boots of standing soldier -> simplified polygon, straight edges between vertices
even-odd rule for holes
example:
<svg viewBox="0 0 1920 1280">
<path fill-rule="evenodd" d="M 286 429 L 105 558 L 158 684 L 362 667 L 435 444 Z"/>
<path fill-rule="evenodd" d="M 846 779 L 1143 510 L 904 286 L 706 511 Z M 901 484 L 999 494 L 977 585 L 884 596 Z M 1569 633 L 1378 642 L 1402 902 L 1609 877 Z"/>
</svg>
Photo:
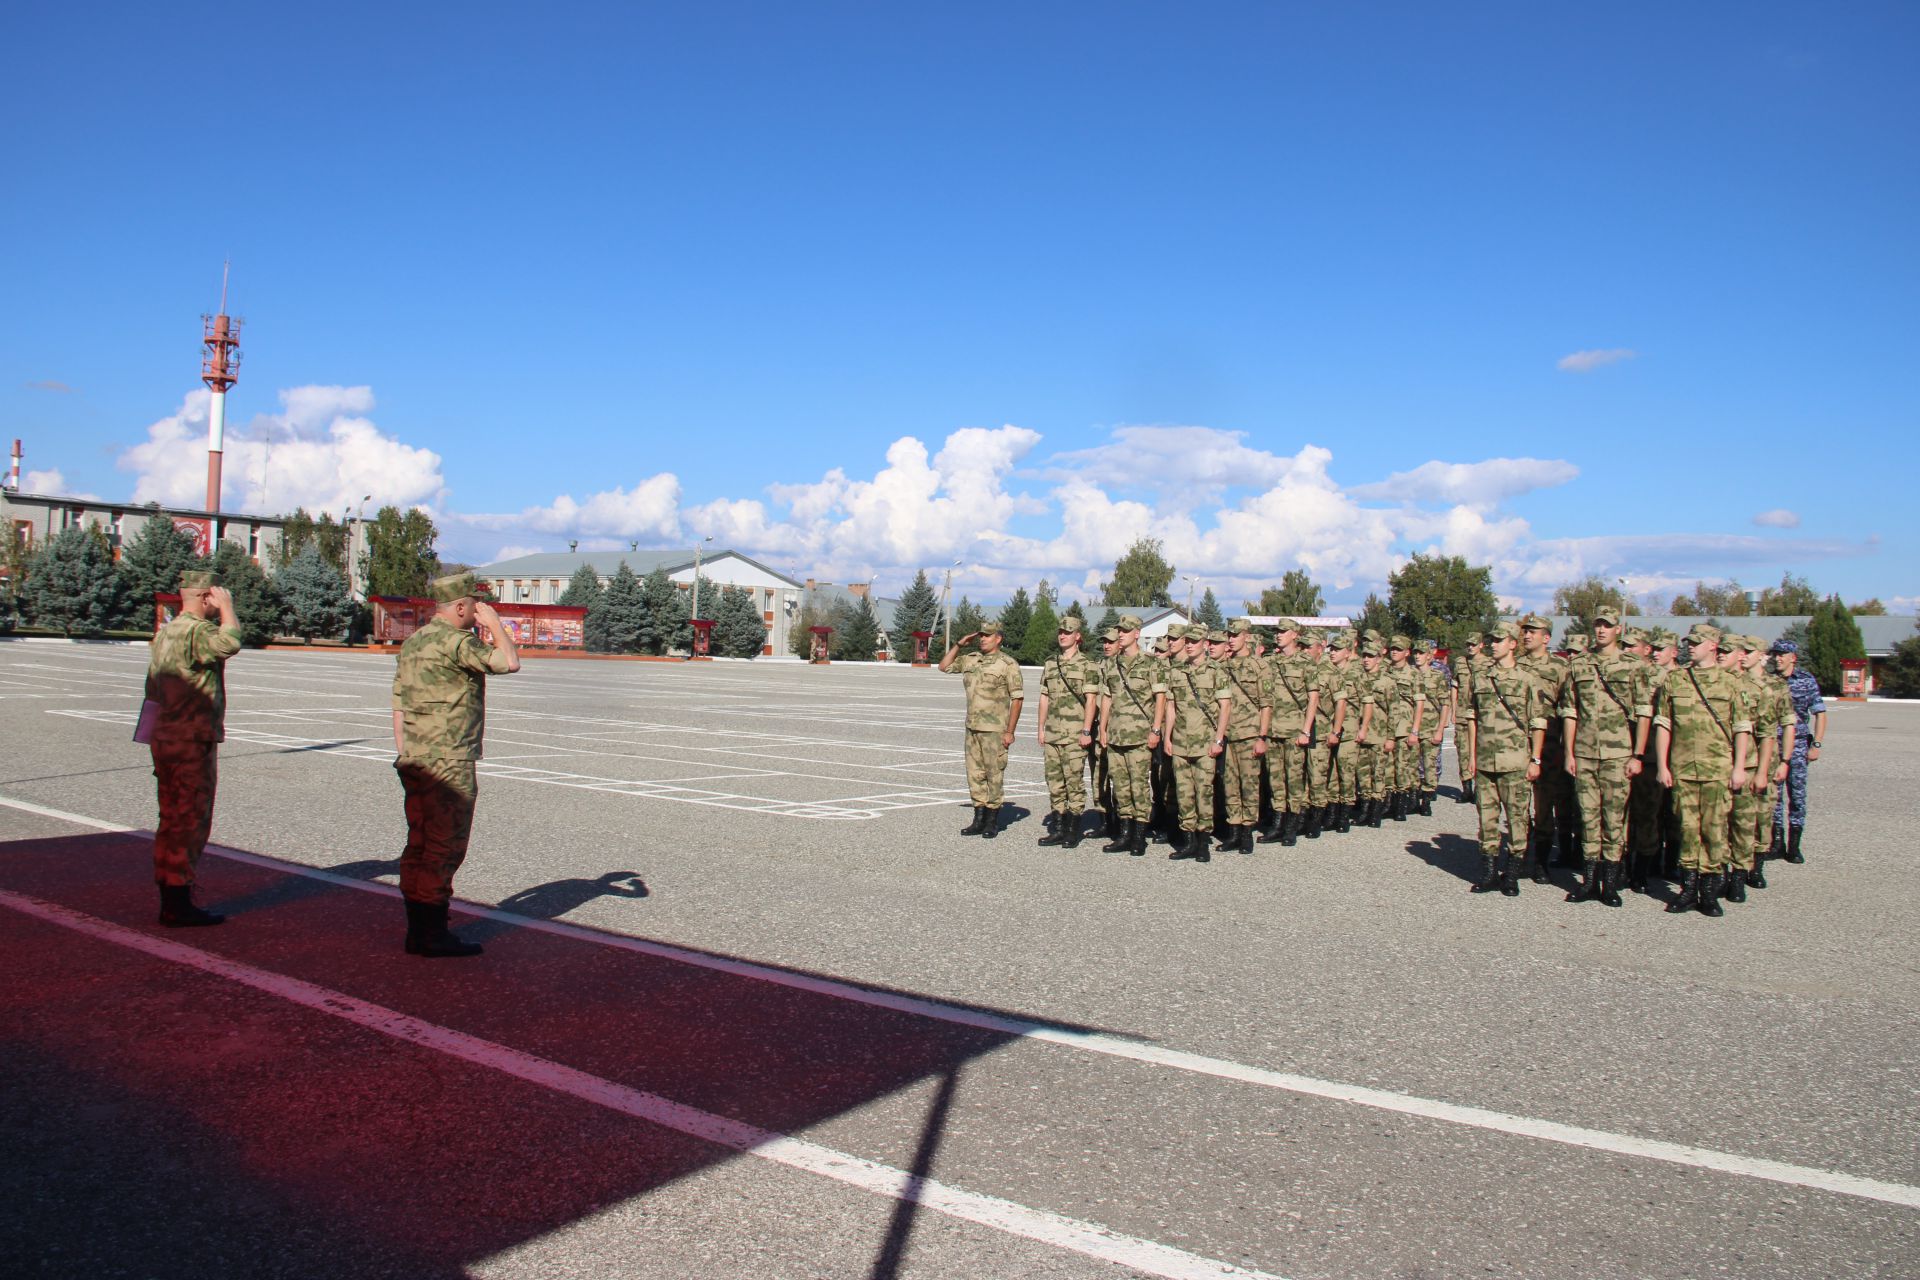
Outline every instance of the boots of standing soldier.
<svg viewBox="0 0 1920 1280">
<path fill-rule="evenodd" d="M 214 926 L 223 923 L 226 917 L 222 914 L 207 911 L 192 903 L 192 886 L 188 885 L 158 885 L 161 906 L 158 921 L 161 925 L 173 928 Z"/>
<path fill-rule="evenodd" d="M 1746 883 L 1746 872 L 1736 868 L 1730 868 L 1721 876 L 1722 884 L 1722 895 L 1726 901 L 1741 904 L 1747 902 Z"/>
<path fill-rule="evenodd" d="M 1597 899 L 1599 895 L 1598 886 L 1599 860 L 1595 858 L 1587 858 L 1584 862 L 1582 883 L 1566 893 L 1565 902 L 1580 902 Z"/>
<path fill-rule="evenodd" d="M 1182 830 L 1173 850 L 1168 856 L 1168 860 L 1186 860 L 1198 857 L 1197 847 L 1200 833 Z"/>
<path fill-rule="evenodd" d="M 997 836 L 1000 824 L 1001 810 L 997 807 L 988 807 L 983 810 L 983 823 L 980 834 L 983 839 L 993 839 Z"/>
<path fill-rule="evenodd" d="M 448 929 L 449 907 L 444 904 L 432 904 L 403 899 L 408 924 L 404 947 L 407 954 L 433 958 L 467 957 L 482 954 L 483 949 L 480 945 L 463 941 Z"/>
<path fill-rule="evenodd" d="M 1101 851 L 1111 853 L 1126 852 L 1131 849 L 1139 823 L 1132 819 L 1123 819 L 1112 825 L 1113 838 L 1101 847 Z"/>
<path fill-rule="evenodd" d="M 1765 856 L 1775 858 L 1782 858 L 1785 854 L 1785 840 L 1784 823 L 1776 822 L 1772 826 L 1769 845 Z"/>
<path fill-rule="evenodd" d="M 1501 858 L 1499 892 L 1505 897 L 1518 897 L 1520 891 L 1513 865 L 1514 855 L 1510 849 L 1503 853 Z"/>
<path fill-rule="evenodd" d="M 1722 875 L 1716 872 L 1701 875 L 1694 908 L 1698 913 L 1711 917 L 1720 917 L 1725 914 L 1719 900 L 1722 889 Z"/>
<path fill-rule="evenodd" d="M 1648 885 L 1647 860 L 1642 856 L 1629 853 L 1627 857 L 1627 885 L 1634 893 L 1645 894 Z"/>
<path fill-rule="evenodd" d="M 972 822 L 961 830 L 960 834 L 967 836 L 981 835 L 985 828 L 987 811 L 985 807 L 976 805 L 973 809 L 973 817 Z"/>
<path fill-rule="evenodd" d="M 1297 838 L 1300 832 L 1304 817 L 1303 813 L 1296 811 L 1290 811 L 1284 817 L 1280 834 L 1281 843 L 1283 847 L 1294 847 L 1297 843 Z"/>
<path fill-rule="evenodd" d="M 1083 840 L 1083 814 L 1068 814 L 1063 816 L 1064 832 L 1062 846 L 1067 849 L 1076 849 Z"/>
<path fill-rule="evenodd" d="M 1799 826 L 1791 826 L 1789 833 L 1787 848 L 1784 860 L 1791 864 L 1802 864 L 1805 860 L 1801 847 L 1803 827 Z"/>
<path fill-rule="evenodd" d="M 1763 862 L 1756 857 L 1755 866 L 1746 873 L 1746 882 L 1748 887 L 1755 889 L 1764 889 L 1768 887 L 1763 868 Z"/>
<path fill-rule="evenodd" d="M 1321 834 L 1324 815 L 1326 806 L 1315 806 L 1307 810 L 1302 824 L 1301 833 L 1308 839 L 1317 839 Z"/>
<path fill-rule="evenodd" d="M 1332 806 L 1332 815 L 1331 819 L 1334 829 L 1339 833 L 1344 834 L 1349 832 L 1355 820 L 1354 806 L 1345 802 L 1341 802 Z M 1299 825 L 1296 821 L 1296 833 Z"/>
<path fill-rule="evenodd" d="M 1421 791 L 1419 812 L 1421 817 L 1431 817 L 1433 804 L 1438 792 L 1430 789 Z"/>
<path fill-rule="evenodd" d="M 1482 894 L 1497 890 L 1501 887 L 1501 878 L 1496 868 L 1496 858 L 1492 855 L 1482 854 L 1482 869 L 1480 877 L 1469 884 L 1469 891 L 1474 894 Z"/>
<path fill-rule="evenodd" d="M 1603 862 L 1600 866 L 1600 875 L 1598 899 L 1603 905 L 1613 908 L 1621 907 L 1623 903 L 1618 891 L 1624 870 L 1624 862 Z"/>
<path fill-rule="evenodd" d="M 1530 859 L 1530 877 L 1535 883 L 1545 884 L 1550 882 L 1549 862 L 1551 846 L 1550 835 L 1543 835 L 1533 843 L 1533 855 Z"/>
<path fill-rule="evenodd" d="M 1209 833 L 1205 830 L 1195 833 L 1195 839 L 1193 860 L 1199 863 L 1209 863 L 1211 859 L 1211 841 Z"/>
<path fill-rule="evenodd" d="M 1051 812 L 1046 820 L 1047 832 L 1037 840 L 1037 845 L 1051 847 L 1067 844 L 1068 815 Z"/>
<path fill-rule="evenodd" d="M 1380 828 L 1386 819 L 1388 807 L 1388 800 L 1384 797 L 1377 797 L 1368 802 L 1368 810 L 1367 825 L 1376 829 Z"/>
<path fill-rule="evenodd" d="M 1268 844 L 1279 842 L 1286 842 L 1286 834 L 1289 829 L 1290 814 L 1283 810 L 1276 810 L 1270 823 L 1257 833 L 1257 843 Z"/>
<path fill-rule="evenodd" d="M 1250 855 L 1254 853 L 1254 836 L 1255 828 L 1251 825 L 1243 825 L 1239 829 L 1238 851 L 1243 855 Z"/>
<path fill-rule="evenodd" d="M 1133 822 L 1131 826 L 1131 841 L 1127 849 L 1128 855 L 1136 857 L 1144 856 L 1147 850 L 1148 838 L 1147 824 L 1143 822 Z"/>
<path fill-rule="evenodd" d="M 1688 870 L 1683 873 L 1681 893 L 1665 907 L 1667 913 L 1674 914 L 1683 913 L 1697 906 L 1701 897 L 1701 876 L 1699 872 Z"/>
<path fill-rule="evenodd" d="M 1396 790 L 1390 793 L 1388 808 L 1388 815 L 1392 821 L 1405 821 L 1408 816 L 1408 793 L 1403 790 Z"/>
<path fill-rule="evenodd" d="M 1465 804 L 1471 804 L 1475 802 L 1473 783 L 1469 782 L 1461 782 L 1456 794 L 1456 803 Z"/>
</svg>

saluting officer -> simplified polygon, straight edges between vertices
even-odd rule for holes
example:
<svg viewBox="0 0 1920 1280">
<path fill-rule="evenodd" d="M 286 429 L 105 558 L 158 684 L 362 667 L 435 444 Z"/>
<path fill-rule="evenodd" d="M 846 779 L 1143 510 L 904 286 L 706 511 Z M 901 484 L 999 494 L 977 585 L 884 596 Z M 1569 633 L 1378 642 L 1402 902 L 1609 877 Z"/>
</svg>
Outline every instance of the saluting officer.
<svg viewBox="0 0 1920 1280">
<path fill-rule="evenodd" d="M 1014 740 L 1023 704 L 1023 679 L 1018 663 L 1002 651 L 1003 631 L 999 622 L 988 622 L 975 632 L 962 637 L 944 654 L 937 668 L 944 673 L 956 671 L 963 676 L 966 699 L 965 762 L 970 795 L 974 808 L 973 820 L 960 834 L 994 838 L 998 832 L 1007 754 Z M 961 651 L 966 645 L 978 641 L 978 649 L 962 655 Z"/>
</svg>

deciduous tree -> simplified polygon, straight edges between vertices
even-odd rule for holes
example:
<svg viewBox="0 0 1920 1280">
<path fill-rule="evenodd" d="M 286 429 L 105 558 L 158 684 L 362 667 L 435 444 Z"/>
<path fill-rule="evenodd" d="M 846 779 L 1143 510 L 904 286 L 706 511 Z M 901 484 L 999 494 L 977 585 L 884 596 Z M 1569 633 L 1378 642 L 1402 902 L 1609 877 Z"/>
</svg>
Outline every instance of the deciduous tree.
<svg viewBox="0 0 1920 1280">
<path fill-rule="evenodd" d="M 1308 618 L 1320 616 L 1325 609 L 1324 595 L 1321 589 L 1304 570 L 1295 569 L 1286 571 L 1279 586 L 1264 589 L 1258 601 L 1246 601 L 1248 614 L 1279 617 Z"/>
<path fill-rule="evenodd" d="M 1141 607 L 1171 607 L 1172 601 L 1168 590 L 1175 576 L 1175 567 L 1165 559 L 1161 539 L 1143 537 L 1136 540 L 1116 562 L 1112 579 L 1102 585 L 1102 602 L 1111 605 Z"/>
<path fill-rule="evenodd" d="M 1491 566 L 1471 566 L 1463 557 L 1417 554 L 1390 577 L 1388 607 L 1394 626 L 1381 630 L 1404 632 L 1414 639 L 1425 638 L 1444 648 L 1459 649 L 1469 631 L 1483 630 L 1494 622 L 1499 607 L 1491 588 Z"/>
<path fill-rule="evenodd" d="M 383 506 L 365 529 L 367 545 L 362 554 L 362 578 L 370 595 L 424 597 L 432 580 L 441 572 L 436 550 L 437 530 L 427 513 L 415 507 L 403 512 L 395 506 Z"/>
</svg>

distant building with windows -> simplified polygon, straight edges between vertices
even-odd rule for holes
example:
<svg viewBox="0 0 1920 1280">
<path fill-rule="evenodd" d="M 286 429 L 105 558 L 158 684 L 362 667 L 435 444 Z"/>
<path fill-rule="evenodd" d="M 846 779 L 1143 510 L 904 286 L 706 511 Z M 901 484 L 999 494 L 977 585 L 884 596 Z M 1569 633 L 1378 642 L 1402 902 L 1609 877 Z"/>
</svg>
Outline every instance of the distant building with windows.
<svg viewBox="0 0 1920 1280">
<path fill-rule="evenodd" d="M 150 520 L 165 519 L 192 538 L 200 554 L 209 554 L 220 542 L 231 542 L 245 549 L 248 555 L 270 573 L 273 568 L 272 552 L 280 546 L 285 524 L 284 517 L 210 512 L 184 508 L 164 507 L 156 503 L 141 504 L 112 502 L 101 499 L 23 493 L 0 487 L 0 518 L 9 536 L 30 552 L 70 527 L 98 526 L 112 548 L 116 561 Z M 0 560 L 0 578 L 8 571 Z"/>
</svg>

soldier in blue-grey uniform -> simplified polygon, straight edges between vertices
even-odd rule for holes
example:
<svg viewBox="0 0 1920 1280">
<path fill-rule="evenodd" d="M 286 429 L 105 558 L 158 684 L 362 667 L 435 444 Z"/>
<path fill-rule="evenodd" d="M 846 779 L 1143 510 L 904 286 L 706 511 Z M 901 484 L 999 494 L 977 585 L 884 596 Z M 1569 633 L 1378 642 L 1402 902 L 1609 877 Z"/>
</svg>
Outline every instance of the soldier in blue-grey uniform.
<svg viewBox="0 0 1920 1280">
<path fill-rule="evenodd" d="M 1794 715 L 1794 737 L 1787 779 L 1775 807 L 1772 852 L 1790 863 L 1804 863 L 1801 841 L 1806 818 L 1806 789 L 1809 763 L 1819 760 L 1828 714 L 1814 675 L 1798 669 L 1798 647 L 1792 640 L 1775 640 L 1770 649 L 1777 671 L 1785 680 Z"/>
</svg>

